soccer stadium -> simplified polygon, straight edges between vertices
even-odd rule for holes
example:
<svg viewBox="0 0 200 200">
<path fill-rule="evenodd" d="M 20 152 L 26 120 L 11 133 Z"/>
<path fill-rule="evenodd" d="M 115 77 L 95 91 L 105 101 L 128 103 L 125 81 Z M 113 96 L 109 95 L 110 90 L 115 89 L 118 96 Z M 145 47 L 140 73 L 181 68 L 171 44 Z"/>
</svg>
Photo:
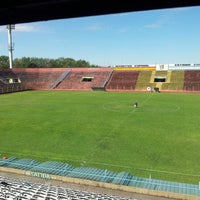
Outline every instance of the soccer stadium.
<svg viewBox="0 0 200 200">
<path fill-rule="evenodd" d="M 0 70 L 1 133 L 1 150 L 0 169 L 1 173 L 10 173 L 15 175 L 5 178 L 1 177 L 1 191 L 2 199 L 82 199 L 101 199 L 138 199 L 134 196 L 125 197 L 113 195 L 105 196 L 96 193 L 82 192 L 78 190 L 69 192 L 63 187 L 50 186 L 51 181 L 97 187 L 138 194 L 145 194 L 162 197 L 168 197 L 179 199 L 198 199 L 200 195 L 199 188 L 199 131 L 198 122 L 200 118 L 198 112 L 200 85 L 199 79 L 200 69 L 198 64 L 168 64 L 154 66 L 146 65 L 117 66 L 110 68 L 17 68 Z M 31 179 L 27 181 L 27 177 L 42 179 L 43 183 L 33 183 Z M 18 179 L 16 175 L 25 177 L 23 181 Z M 137 101 L 137 107 L 133 106 Z"/>
<path fill-rule="evenodd" d="M 12 67 L 12 52 L 14 48 L 12 41 L 11 33 L 17 23 L 24 23 L 48 20 L 130 12 L 193 6 L 200 6 L 199 1 L 139 0 L 132 1 L 124 0 L 103 0 L 99 1 L 93 0 L 60 0 L 28 0 L 30 1 L 2 2 L 0 9 L 0 25 L 7 25 L 10 68 L 0 66 L 0 161 L 0 200 L 120 200 L 155 200 L 176 199 L 195 200 L 200 199 L 200 185 L 199 178 L 200 154 L 199 150 L 200 142 L 199 130 L 200 72 L 200 63 L 188 63 L 136 65 L 120 65 L 105 67 L 84 67 L 79 66 L 66 68 L 50 67 L 39 68 L 27 66 Z M 152 27 L 162 24 L 162 19 L 145 26 Z"/>
</svg>

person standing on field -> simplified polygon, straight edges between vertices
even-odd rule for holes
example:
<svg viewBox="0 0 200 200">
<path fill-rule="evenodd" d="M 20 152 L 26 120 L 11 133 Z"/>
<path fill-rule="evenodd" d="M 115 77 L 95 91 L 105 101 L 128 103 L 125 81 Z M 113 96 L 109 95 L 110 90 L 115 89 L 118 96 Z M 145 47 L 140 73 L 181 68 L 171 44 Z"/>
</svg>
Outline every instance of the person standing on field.
<svg viewBox="0 0 200 200">
<path fill-rule="evenodd" d="M 135 102 L 134 104 L 134 108 L 138 108 L 138 102 Z"/>
</svg>

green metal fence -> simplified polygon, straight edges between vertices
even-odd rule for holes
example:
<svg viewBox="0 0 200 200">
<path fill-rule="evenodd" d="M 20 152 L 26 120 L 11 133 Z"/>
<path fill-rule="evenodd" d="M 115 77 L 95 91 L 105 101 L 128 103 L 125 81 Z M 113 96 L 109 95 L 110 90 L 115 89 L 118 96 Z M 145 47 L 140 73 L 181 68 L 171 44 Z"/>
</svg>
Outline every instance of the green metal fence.
<svg viewBox="0 0 200 200">
<path fill-rule="evenodd" d="M 66 163 L 53 161 L 49 161 L 41 163 L 32 159 L 27 158 L 21 159 L 15 157 L 11 157 L 7 159 L 0 159 L 0 166 L 25 170 L 28 170 L 32 172 L 37 172 L 41 173 L 57 175 L 70 177 L 90 180 L 121 185 L 126 185 L 126 186 L 142 188 L 150 190 L 159 191 L 169 192 L 188 195 L 200 196 L 200 185 L 182 183 L 160 180 L 149 178 L 145 178 L 134 176 L 127 172 L 121 172 L 117 173 L 106 169 L 93 168 L 89 167 L 75 167 Z"/>
</svg>

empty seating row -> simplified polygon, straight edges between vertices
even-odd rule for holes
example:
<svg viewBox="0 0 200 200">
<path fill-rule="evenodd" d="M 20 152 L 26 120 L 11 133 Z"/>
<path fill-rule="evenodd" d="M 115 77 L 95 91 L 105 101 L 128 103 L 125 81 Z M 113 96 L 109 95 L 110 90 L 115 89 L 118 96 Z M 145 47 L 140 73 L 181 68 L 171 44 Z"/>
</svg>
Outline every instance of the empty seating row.
<svg viewBox="0 0 200 200">
<path fill-rule="evenodd" d="M 164 77 L 165 81 L 159 84 L 160 90 L 167 91 L 200 91 L 200 83 L 199 79 L 200 75 L 200 70 L 171 70 L 167 71 L 165 70 L 161 71 L 143 70 L 116 70 L 112 68 L 15 68 L 13 69 L 0 69 L 0 93 L 14 92 L 33 89 L 38 90 L 60 89 L 61 90 L 88 90 L 86 91 L 95 90 L 104 90 L 109 91 L 126 90 L 130 91 L 139 90 L 144 91 L 148 87 L 152 88 L 157 87 L 157 82 L 153 80 L 155 77 L 162 78 Z"/>
<path fill-rule="evenodd" d="M 129 70 L 131 71 L 125 70 L 127 71 L 121 70 L 123 71 L 118 70 L 114 70 L 111 77 L 106 86 L 106 89 L 109 90 L 134 90 L 136 85 L 137 79 L 138 81 L 139 71 L 135 71 Z"/>
<path fill-rule="evenodd" d="M 104 87 L 106 82 L 112 71 L 112 69 L 108 68 L 103 69 L 99 68 L 72 68 L 69 74 L 55 89 L 70 90 L 86 90 L 90 91 L 93 87 Z"/>
<path fill-rule="evenodd" d="M 87 199 L 94 200 L 127 200 L 130 198 L 128 198 L 117 196 L 92 192 L 79 190 L 75 189 L 62 187 L 60 186 L 56 186 L 45 184 L 40 183 L 28 182 L 24 180 L 18 179 L 14 179 L 0 176 L 0 199 L 15 200 L 23 200 L 27 199 L 38 200 L 45 200 L 43 199 L 50 200 L 78 200 L 82 199 L 89 200 Z"/>
</svg>

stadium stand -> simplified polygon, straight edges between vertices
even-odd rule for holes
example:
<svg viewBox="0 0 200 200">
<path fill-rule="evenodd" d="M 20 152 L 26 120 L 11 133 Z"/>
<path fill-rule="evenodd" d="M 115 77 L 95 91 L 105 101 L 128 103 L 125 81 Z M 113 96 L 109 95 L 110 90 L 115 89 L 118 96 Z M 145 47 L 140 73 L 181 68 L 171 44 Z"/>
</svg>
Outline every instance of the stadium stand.
<svg viewBox="0 0 200 200">
<path fill-rule="evenodd" d="M 184 79 L 184 90 L 187 91 L 200 91 L 200 70 L 185 70 Z"/>
<path fill-rule="evenodd" d="M 184 77 L 184 70 L 173 70 L 168 72 L 170 72 L 170 78 L 168 75 L 167 80 L 168 78 L 167 82 L 162 84 L 162 90 L 175 91 L 183 91 Z"/>
<path fill-rule="evenodd" d="M 128 185 L 128 189 L 127 191 L 131 191 L 131 188 L 135 189 L 136 188 L 144 189 L 149 191 L 160 192 L 167 192 L 168 197 L 170 192 L 173 196 L 173 194 L 188 195 L 190 199 L 195 199 L 195 197 L 200 197 L 199 185 L 166 181 L 149 178 L 145 178 L 134 176 L 127 172 L 121 172 L 117 173 L 106 169 L 93 168 L 89 167 L 75 167 L 66 163 L 59 162 L 55 161 L 49 161 L 41 163 L 37 161 L 28 158 L 20 159 L 15 157 L 11 157 L 6 159 L 0 158 L 0 170 L 3 171 L 4 167 L 12 169 L 20 169 L 20 174 L 23 174 L 27 176 L 32 176 L 52 180 L 64 180 L 62 181 L 71 180 L 86 180 L 85 184 L 91 185 L 95 184 L 98 185 L 101 183 L 110 184 L 106 187 L 114 188 L 114 186 L 119 185 L 121 190 L 123 190 L 123 186 L 125 186 L 124 190 L 126 190 Z M 5 188 L 5 184 L 0 183 L 0 187 Z M 50 195 L 45 189 L 45 195 Z M 9 181 L 5 181 L 5 179 L 2 180 L 10 185 Z M 187 199 L 186 195 L 184 199 Z M 34 193 L 35 195 L 39 193 Z M 5 193 L 2 194 L 5 196 Z M 145 191 L 142 192 L 145 193 Z"/>
<path fill-rule="evenodd" d="M 23 86 L 22 88 L 21 80 L 19 78 L 12 70 L 8 69 L 4 69 L 0 70 L 0 94 L 12 92 L 15 92 L 24 90 Z"/>
<path fill-rule="evenodd" d="M 200 70 L 169 70 L 165 71 L 145 70 L 134 70 L 120 69 L 114 70 L 111 68 L 58 68 L 45 68 L 33 69 L 29 68 L 25 69 L 17 68 L 15 69 L 0 69 L 0 93 L 14 92 L 33 89 L 38 90 L 48 89 L 55 90 L 59 89 L 66 90 L 83 90 L 102 89 L 108 91 L 146 91 L 148 87 L 152 88 L 157 87 L 164 91 L 181 91 L 200 92 Z M 19 159 L 15 157 L 10 157 L 5 159 L 0 159 L 0 168 L 17 169 L 22 170 L 25 175 L 28 171 L 30 176 L 36 176 L 41 178 L 50 179 L 54 176 L 66 177 L 74 179 L 80 179 L 115 185 L 126 186 L 134 188 L 140 188 L 153 191 L 159 191 L 200 197 L 199 185 L 178 183 L 147 178 L 136 177 L 126 172 L 121 172 L 117 173 L 106 169 L 101 169 L 85 167 L 75 167 L 67 163 L 49 161 L 42 163 L 32 159 L 27 158 Z M 35 192 L 33 199 L 41 198 L 45 197 Z M 50 194 L 46 192 L 44 196 L 50 198 Z M 0 197 L 5 199 L 5 192 Z M 11 193 L 9 198 L 16 197 Z"/>
<path fill-rule="evenodd" d="M 138 78 L 135 89 L 139 91 L 146 91 L 148 87 L 152 88 L 156 87 L 156 85 L 153 80 L 152 77 L 154 75 L 154 71 L 147 70 L 145 71 L 141 71 Z"/>
<path fill-rule="evenodd" d="M 82 90 L 91 91 L 93 87 L 93 89 L 98 88 L 96 89 L 100 88 L 104 89 L 106 80 L 107 80 L 112 70 L 111 68 L 72 68 L 69 74 L 56 88 L 56 89 L 69 90 Z"/>
<path fill-rule="evenodd" d="M 66 70 L 66 68 L 16 68 L 12 70 L 14 71 L 13 72 L 20 78 L 22 86 L 27 90 L 39 90 L 50 89 L 50 88 Z"/>
<path fill-rule="evenodd" d="M 0 176 L 0 199 L 15 200 L 26 200 L 30 199 L 35 200 L 45 200 L 43 199 L 50 200 L 81 200 L 79 199 L 86 200 L 88 199 L 93 200 L 103 199 L 110 200 L 128 200 L 129 198 L 122 197 L 118 196 L 114 196 L 106 194 L 97 193 L 79 190 L 76 189 L 66 188 L 59 186 L 55 186 L 41 183 L 37 183 L 28 181 L 26 181 L 19 179 L 8 178 L 6 177 Z"/>
<path fill-rule="evenodd" d="M 70 69 L 67 70 L 62 74 L 61 75 L 55 82 L 55 83 L 50 86 L 51 89 L 55 89 L 67 76 L 70 72 L 72 70 Z"/>
<path fill-rule="evenodd" d="M 139 71 L 131 70 L 114 70 L 110 79 L 107 84 L 106 89 L 107 91 L 120 90 L 134 90 L 135 88 L 139 73 Z"/>
<path fill-rule="evenodd" d="M 200 75 L 200 70 L 170 70 L 156 71 L 154 67 L 149 68 L 139 68 L 142 70 L 137 70 L 134 68 L 90 68 L 24 68 L 4 69 L 0 69 L 0 94 L 11 92 L 14 92 L 26 90 L 81 90 L 90 91 L 94 90 L 113 91 L 152 91 L 156 88 L 161 91 L 173 92 L 196 92 L 200 91 L 200 83 L 199 79 Z"/>
</svg>

